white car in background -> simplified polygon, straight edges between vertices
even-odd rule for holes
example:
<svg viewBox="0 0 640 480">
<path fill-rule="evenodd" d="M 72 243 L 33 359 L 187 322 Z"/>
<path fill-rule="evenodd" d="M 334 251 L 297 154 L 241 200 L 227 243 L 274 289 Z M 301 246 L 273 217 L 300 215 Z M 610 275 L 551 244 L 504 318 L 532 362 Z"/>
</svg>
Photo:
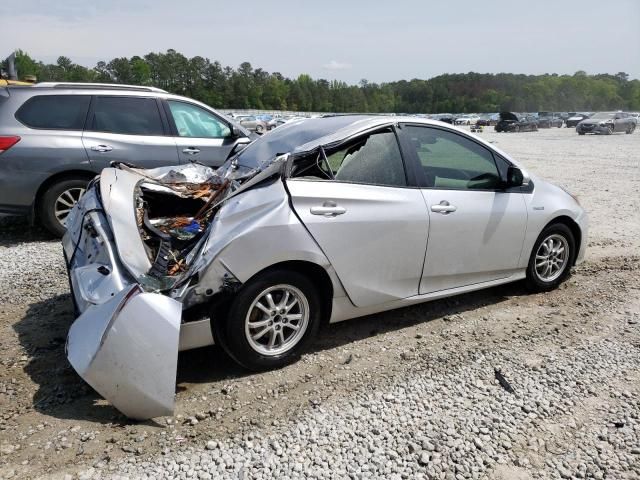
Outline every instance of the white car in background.
<svg viewBox="0 0 640 480">
<path fill-rule="evenodd" d="M 477 115 L 467 115 L 460 117 L 455 120 L 455 125 L 475 125 L 479 119 L 480 117 Z"/>
</svg>

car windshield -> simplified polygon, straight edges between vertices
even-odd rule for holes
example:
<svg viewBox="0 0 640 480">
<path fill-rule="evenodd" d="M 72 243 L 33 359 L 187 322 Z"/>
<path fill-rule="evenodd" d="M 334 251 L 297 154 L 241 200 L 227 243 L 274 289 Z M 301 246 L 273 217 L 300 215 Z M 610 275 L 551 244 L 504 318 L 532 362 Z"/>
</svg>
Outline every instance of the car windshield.
<svg viewBox="0 0 640 480">
<path fill-rule="evenodd" d="M 601 112 L 594 114 L 591 118 L 591 119 L 598 120 L 603 120 L 610 119 L 614 118 L 615 114 L 614 113 L 606 112 Z"/>
</svg>

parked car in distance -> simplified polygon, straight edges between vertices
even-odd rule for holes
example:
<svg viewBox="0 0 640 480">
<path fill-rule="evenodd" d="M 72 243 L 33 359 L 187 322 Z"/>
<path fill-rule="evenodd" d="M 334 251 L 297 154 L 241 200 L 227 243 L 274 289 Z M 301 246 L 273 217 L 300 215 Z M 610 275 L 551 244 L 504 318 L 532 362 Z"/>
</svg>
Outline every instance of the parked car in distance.
<svg viewBox="0 0 640 480">
<path fill-rule="evenodd" d="M 563 120 L 559 114 L 547 112 L 539 112 L 537 120 L 537 124 L 538 128 L 549 128 L 554 127 L 561 128 L 563 125 Z"/>
<path fill-rule="evenodd" d="M 445 123 L 454 124 L 454 116 L 451 114 L 446 113 L 444 114 L 437 114 L 435 118 L 437 120 Z"/>
<path fill-rule="evenodd" d="M 0 207 L 0 213 L 27 215 L 37 220 L 55 235 L 63 235 L 67 215 L 85 190 L 88 182 L 113 161 L 122 161 L 147 168 L 188 163 L 195 161 L 214 167 L 222 165 L 229 156 L 251 141 L 252 134 L 206 105 L 191 99 L 171 94 L 157 88 L 107 84 L 39 83 L 29 87 L 9 86 L 0 88 Z"/>
<path fill-rule="evenodd" d="M 461 117 L 458 117 L 455 121 L 455 125 L 475 125 L 480 117 L 476 115 L 465 115 Z"/>
<path fill-rule="evenodd" d="M 236 115 L 235 118 L 237 122 L 245 128 L 256 133 L 260 134 L 264 133 L 268 130 L 267 123 L 252 115 Z"/>
<path fill-rule="evenodd" d="M 605 134 L 609 135 L 618 132 L 624 132 L 628 134 L 633 133 L 637 125 L 637 120 L 632 116 L 625 112 L 599 112 L 592 115 L 590 118 L 583 120 L 576 125 L 576 130 L 579 135 L 584 135 L 588 133 L 601 134 Z"/>
<path fill-rule="evenodd" d="M 565 123 L 567 128 L 572 128 L 576 127 L 578 123 L 579 123 L 583 120 L 589 118 L 589 115 L 585 113 L 576 113 L 570 117 L 566 119 Z"/>
<path fill-rule="evenodd" d="M 501 112 L 499 115 L 499 119 L 494 128 L 496 132 L 517 132 L 536 131 L 538 130 L 537 123 L 534 117 L 526 116 L 512 112 Z"/>
<path fill-rule="evenodd" d="M 490 114 L 483 114 L 481 115 L 476 123 L 477 126 L 494 126 L 498 123 L 499 119 L 499 114 L 497 113 L 494 113 Z"/>
<path fill-rule="evenodd" d="M 104 170 L 73 211 L 63 243 L 73 298 L 80 314 L 69 330 L 66 353 L 71 364 L 86 381 L 126 415 L 140 419 L 171 414 L 174 405 L 177 352 L 216 343 L 238 363 L 251 371 L 278 368 L 296 360 L 324 322 L 336 322 L 522 279 L 533 292 L 551 291 L 567 278 L 573 265 L 582 261 L 587 243 L 587 215 L 576 199 L 561 188 L 529 174 L 514 158 L 476 136 L 438 122 L 413 117 L 352 115 L 310 119 L 279 128 L 258 139 L 216 171 L 195 164 L 146 170 L 119 165 Z"/>
</svg>

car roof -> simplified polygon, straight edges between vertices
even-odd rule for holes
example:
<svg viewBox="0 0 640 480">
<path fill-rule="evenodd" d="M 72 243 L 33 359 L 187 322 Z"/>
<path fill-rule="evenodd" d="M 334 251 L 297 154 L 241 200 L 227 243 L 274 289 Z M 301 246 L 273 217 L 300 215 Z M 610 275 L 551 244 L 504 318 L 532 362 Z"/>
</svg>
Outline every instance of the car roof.
<svg viewBox="0 0 640 480">
<path fill-rule="evenodd" d="M 340 143 L 349 138 L 367 131 L 400 123 L 407 123 L 442 127 L 450 130 L 454 130 L 466 136 L 472 136 L 474 140 L 485 145 L 511 161 L 510 156 L 482 139 L 443 122 L 412 116 L 351 115 L 338 115 L 325 117 L 292 120 L 263 136 L 245 148 L 238 156 L 238 160 L 241 165 L 252 167 L 257 167 L 279 155 L 289 153 L 296 155 L 300 155 L 311 152 L 321 146 L 329 146 Z"/>
</svg>

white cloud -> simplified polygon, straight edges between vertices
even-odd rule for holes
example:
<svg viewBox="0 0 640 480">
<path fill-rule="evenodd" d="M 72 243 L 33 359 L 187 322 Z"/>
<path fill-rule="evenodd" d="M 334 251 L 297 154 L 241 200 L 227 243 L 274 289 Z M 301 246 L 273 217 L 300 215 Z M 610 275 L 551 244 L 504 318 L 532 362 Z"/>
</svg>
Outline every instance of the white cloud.
<svg viewBox="0 0 640 480">
<path fill-rule="evenodd" d="M 341 62 L 334 60 L 332 60 L 328 63 L 323 65 L 323 68 L 327 70 L 346 70 L 352 68 L 352 65 L 348 63 Z"/>
</svg>

